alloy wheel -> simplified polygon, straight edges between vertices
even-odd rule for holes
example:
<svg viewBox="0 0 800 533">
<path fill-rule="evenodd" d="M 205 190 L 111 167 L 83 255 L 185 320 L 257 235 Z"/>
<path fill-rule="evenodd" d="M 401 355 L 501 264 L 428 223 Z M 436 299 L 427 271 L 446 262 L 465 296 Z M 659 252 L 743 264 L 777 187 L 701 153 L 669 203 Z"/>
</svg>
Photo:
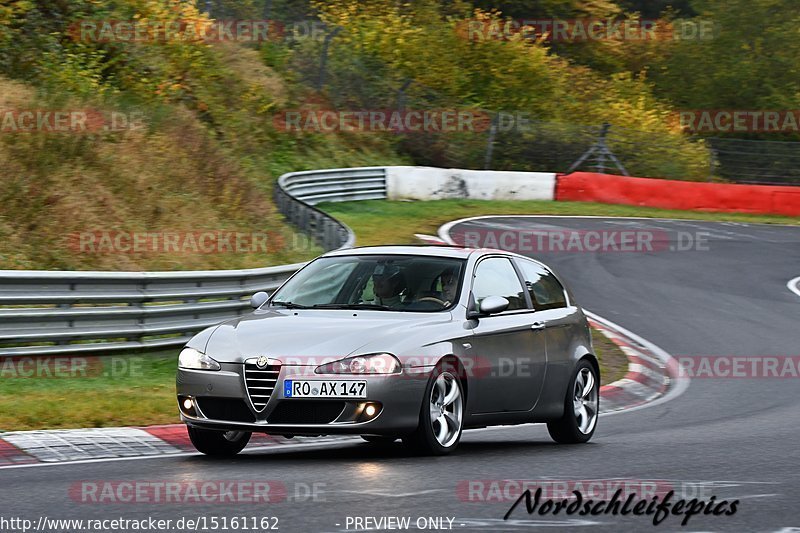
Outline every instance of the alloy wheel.
<svg viewBox="0 0 800 533">
<path fill-rule="evenodd" d="M 457 378 L 448 372 L 443 372 L 437 376 L 431 391 L 429 404 L 431 424 L 434 436 L 440 445 L 444 447 L 449 447 L 457 440 L 461 430 L 463 415 L 463 399 Z"/>
<path fill-rule="evenodd" d="M 591 433 L 594 428 L 597 421 L 599 406 L 599 395 L 594 375 L 589 368 L 582 368 L 576 377 L 575 382 L 573 398 L 573 408 L 576 419 L 578 430 L 585 435 Z"/>
</svg>

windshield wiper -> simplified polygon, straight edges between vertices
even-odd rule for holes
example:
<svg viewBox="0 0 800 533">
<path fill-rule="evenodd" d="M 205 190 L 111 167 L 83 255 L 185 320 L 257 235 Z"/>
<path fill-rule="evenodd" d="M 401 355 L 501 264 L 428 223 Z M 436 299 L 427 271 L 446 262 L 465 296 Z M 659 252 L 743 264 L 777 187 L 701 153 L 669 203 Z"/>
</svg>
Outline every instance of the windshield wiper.
<svg viewBox="0 0 800 533">
<path fill-rule="evenodd" d="M 332 303 L 327 304 L 316 304 L 312 306 L 313 308 L 334 309 L 359 309 L 382 310 L 392 310 L 392 308 L 388 306 L 379 304 L 365 303 L 339 304 Z"/>
<path fill-rule="evenodd" d="M 302 305 L 287 301 L 272 301 L 269 305 L 281 306 L 290 309 L 309 309 L 309 306 Z"/>
</svg>

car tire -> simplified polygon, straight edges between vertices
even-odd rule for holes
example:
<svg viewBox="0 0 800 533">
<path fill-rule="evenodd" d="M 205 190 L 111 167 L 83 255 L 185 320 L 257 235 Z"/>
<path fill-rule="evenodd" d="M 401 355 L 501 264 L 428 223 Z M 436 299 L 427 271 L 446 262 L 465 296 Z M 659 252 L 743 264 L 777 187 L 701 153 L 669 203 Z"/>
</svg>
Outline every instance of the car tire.
<svg viewBox="0 0 800 533">
<path fill-rule="evenodd" d="M 553 440 L 561 444 L 575 444 L 588 442 L 592 437 L 596 429 L 599 412 L 599 377 L 595 368 L 590 361 L 584 359 L 578 362 L 570 380 L 565 397 L 564 414 L 560 419 L 547 423 L 548 431 Z"/>
<path fill-rule="evenodd" d="M 465 398 L 461 382 L 458 377 L 459 373 L 449 365 L 445 365 L 434 370 L 428 381 L 425 391 L 421 408 L 418 427 L 413 433 L 403 438 L 403 442 L 416 453 L 423 455 L 445 455 L 451 453 L 457 446 L 460 440 L 463 429 L 463 422 L 465 410 Z M 434 419 L 434 413 L 439 415 Z"/>
<path fill-rule="evenodd" d="M 227 457 L 236 455 L 247 445 L 251 437 L 251 432 L 218 431 L 188 427 L 188 432 L 191 442 L 198 451 L 206 455 L 217 457 Z"/>
<path fill-rule="evenodd" d="M 387 445 L 392 443 L 396 441 L 398 437 L 392 436 L 368 435 L 361 435 L 361 438 L 367 442 L 372 444 L 383 445 Z"/>
</svg>

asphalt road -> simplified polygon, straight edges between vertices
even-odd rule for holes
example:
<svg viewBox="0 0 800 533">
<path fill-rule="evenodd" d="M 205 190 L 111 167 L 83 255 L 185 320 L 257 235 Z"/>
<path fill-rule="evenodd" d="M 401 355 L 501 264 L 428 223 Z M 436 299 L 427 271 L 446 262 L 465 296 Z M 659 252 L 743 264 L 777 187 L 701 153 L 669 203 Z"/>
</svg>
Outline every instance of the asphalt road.
<svg viewBox="0 0 800 533">
<path fill-rule="evenodd" d="M 507 522 L 501 520 L 513 501 L 463 501 L 471 495 L 457 490 L 470 480 L 554 480 L 559 481 L 627 479 L 644 486 L 654 481 L 660 490 L 675 489 L 679 497 L 739 501 L 734 516 L 694 516 L 684 528 L 678 516 L 667 517 L 657 531 L 777 531 L 800 526 L 800 390 L 797 379 L 696 378 L 681 396 L 664 404 L 602 417 L 595 438 L 589 445 L 563 446 L 554 445 L 541 425 L 467 432 L 456 455 L 442 458 L 409 457 L 399 445 L 380 449 L 359 441 L 249 453 L 231 460 L 217 461 L 191 456 L 0 470 L 0 513 L 1 517 L 98 519 L 150 517 L 173 520 L 203 516 L 279 517 L 279 531 L 347 531 L 347 517 L 408 516 L 413 528 L 420 517 L 451 517 L 454 531 L 526 531 L 541 525 L 571 530 L 653 530 L 652 516 L 529 516 L 521 505 Z M 800 275 L 800 228 L 658 220 L 511 217 L 479 220 L 456 225 L 452 232 L 541 229 L 630 230 L 654 231 L 667 249 L 643 253 L 614 251 L 532 253 L 560 271 L 582 306 L 634 332 L 677 356 L 763 356 L 800 354 L 800 297 L 787 289 L 787 281 Z M 83 481 L 131 481 L 276 480 L 288 489 L 288 499 L 275 503 L 205 504 L 79 503 L 69 493 Z M 694 237 L 705 231 L 700 250 L 670 251 L 680 232 Z M 477 490 L 472 497 L 498 499 L 498 494 Z M 306 497 L 316 486 L 316 497 Z"/>
</svg>

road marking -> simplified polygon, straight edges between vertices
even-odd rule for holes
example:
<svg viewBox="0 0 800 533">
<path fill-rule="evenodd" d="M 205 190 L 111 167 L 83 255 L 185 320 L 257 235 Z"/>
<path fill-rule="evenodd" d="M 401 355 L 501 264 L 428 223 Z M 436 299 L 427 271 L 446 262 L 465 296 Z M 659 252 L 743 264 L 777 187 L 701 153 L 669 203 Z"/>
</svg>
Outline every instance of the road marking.
<svg viewBox="0 0 800 533">
<path fill-rule="evenodd" d="M 798 296 L 800 296 L 800 276 L 789 280 L 787 284 L 788 289 Z"/>
<path fill-rule="evenodd" d="M 483 216 L 466 217 L 449 222 L 441 226 L 438 231 L 439 237 L 450 245 L 456 245 L 449 236 L 449 230 L 456 225 L 462 223 L 485 219 L 514 218 L 543 218 L 588 219 L 627 220 L 661 221 L 672 222 L 695 222 L 719 224 L 724 222 L 693 219 L 675 219 L 652 217 L 619 217 L 605 216 L 583 215 L 481 215 Z M 749 226 L 765 227 L 787 227 L 796 228 L 799 226 L 784 224 L 763 224 L 753 223 Z"/>
</svg>

